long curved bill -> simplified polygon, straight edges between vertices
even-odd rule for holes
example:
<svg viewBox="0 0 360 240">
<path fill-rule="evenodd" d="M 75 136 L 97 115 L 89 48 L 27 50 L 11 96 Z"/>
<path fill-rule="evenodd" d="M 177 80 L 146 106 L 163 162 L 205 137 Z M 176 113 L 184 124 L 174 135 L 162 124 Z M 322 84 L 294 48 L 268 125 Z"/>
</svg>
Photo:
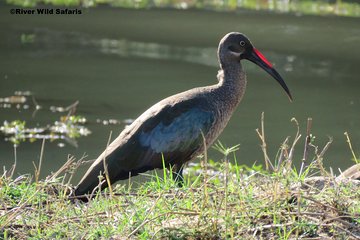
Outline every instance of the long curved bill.
<svg viewBox="0 0 360 240">
<path fill-rule="evenodd" d="M 262 53 L 255 48 L 254 47 L 250 54 L 245 57 L 245 58 L 259 66 L 272 76 L 276 81 L 280 84 L 287 94 L 290 100 L 291 101 L 292 101 L 292 97 L 290 91 L 287 86 L 286 84 L 278 72 L 274 69 L 272 65 L 265 57 Z"/>
</svg>

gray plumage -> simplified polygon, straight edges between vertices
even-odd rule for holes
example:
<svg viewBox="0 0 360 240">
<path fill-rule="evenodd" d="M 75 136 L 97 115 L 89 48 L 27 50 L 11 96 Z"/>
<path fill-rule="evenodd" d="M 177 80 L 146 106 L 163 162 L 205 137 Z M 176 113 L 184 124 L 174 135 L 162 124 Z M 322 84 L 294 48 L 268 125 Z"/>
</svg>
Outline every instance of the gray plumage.
<svg viewBox="0 0 360 240">
<path fill-rule="evenodd" d="M 212 144 L 224 129 L 244 94 L 246 86 L 246 76 L 240 62 L 241 59 L 247 59 L 257 64 L 270 74 L 280 83 L 291 98 L 289 91 L 278 73 L 273 69 L 271 65 L 252 45 L 245 35 L 234 32 L 226 35 L 220 40 L 218 51 L 218 57 L 221 69 L 218 74 L 218 83 L 210 86 L 195 88 L 169 97 L 155 104 L 141 115 L 129 126 L 124 129 L 120 134 L 105 150 L 90 167 L 74 191 L 76 196 L 93 193 L 99 185 L 99 174 L 104 175 L 104 162 L 106 163 L 111 183 L 130 177 L 149 170 L 163 167 L 162 157 L 163 155 L 166 167 L 172 166 L 177 173 L 181 175 L 182 165 L 200 154 L 205 150 L 202 134 L 204 135 L 207 148 Z M 100 185 L 101 189 L 108 187 L 105 179 Z"/>
</svg>

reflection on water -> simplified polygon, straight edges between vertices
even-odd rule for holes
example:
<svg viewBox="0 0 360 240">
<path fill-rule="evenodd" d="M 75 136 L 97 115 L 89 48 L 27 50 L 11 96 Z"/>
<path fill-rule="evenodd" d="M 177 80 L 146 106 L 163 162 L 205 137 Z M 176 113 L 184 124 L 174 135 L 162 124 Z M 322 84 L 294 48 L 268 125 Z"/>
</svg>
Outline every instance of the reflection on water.
<svg viewBox="0 0 360 240">
<path fill-rule="evenodd" d="M 61 117 L 60 120 L 48 124 L 44 126 L 32 127 L 26 126 L 26 122 L 24 119 L 20 120 L 16 120 L 9 122 L 6 119 L 0 127 L 0 133 L 2 133 L 5 141 L 8 141 L 12 143 L 17 146 L 26 141 L 32 143 L 36 141 L 36 140 L 47 139 L 51 141 L 60 140 L 64 140 L 69 144 L 74 147 L 78 146 L 76 139 L 80 137 L 85 137 L 92 133 L 88 128 L 83 125 L 86 124 L 86 118 L 79 116 L 71 115 Z M 59 142 L 58 146 L 63 147 L 65 146 L 64 143 Z"/>
<path fill-rule="evenodd" d="M 298 14 L 310 14 L 319 15 L 330 14 L 344 16 L 360 16 L 360 4 L 356 1 L 350 2 L 339 0 L 332 1 L 320 0 L 321 1 L 305 0 L 296 1 L 292 0 L 270 0 L 266 1 L 258 0 L 240 0 L 237 7 L 241 7 L 249 9 L 262 10 L 268 10 L 282 12 L 294 12 Z"/>
<path fill-rule="evenodd" d="M 13 96 L 5 97 L 0 97 L 0 112 L 15 108 L 15 109 L 23 111 L 32 111 L 31 117 L 34 118 L 39 111 L 49 111 L 53 113 L 65 113 L 66 115 L 62 115 L 59 120 L 57 120 L 52 123 L 48 123 L 44 126 L 30 127 L 26 126 L 27 117 L 23 115 L 20 120 L 16 120 L 9 122 L 6 119 L 0 127 L 0 131 L 3 135 L 4 140 L 12 143 L 17 146 L 26 141 L 33 142 L 40 139 L 48 139 L 52 141 L 59 140 L 63 140 L 74 147 L 78 146 L 76 139 L 80 137 L 85 137 L 91 134 L 91 131 L 83 125 L 90 123 L 85 117 L 81 116 L 75 115 L 76 109 L 79 103 L 78 101 L 68 106 L 55 106 L 51 105 L 48 109 L 44 109 L 36 100 L 32 92 L 28 91 L 15 91 Z M 105 125 L 128 125 L 132 123 L 134 119 L 126 119 L 122 120 L 112 119 L 98 119 L 94 123 Z M 57 144 L 60 147 L 65 147 L 64 141 Z M 27 100 L 32 99 L 32 104 Z"/>
<path fill-rule="evenodd" d="M 98 39 L 85 34 L 74 32 L 64 32 L 46 29 L 36 29 L 33 34 L 35 41 L 26 43 L 27 53 L 37 57 L 50 55 L 69 54 L 68 52 L 61 52 L 60 49 L 66 48 L 71 50 L 71 55 L 88 54 L 88 51 L 98 52 L 109 55 L 116 55 L 120 57 L 136 57 L 152 59 L 173 60 L 177 60 L 209 66 L 218 67 L 218 63 L 216 55 L 217 48 L 213 47 L 209 48 L 191 47 L 186 47 L 155 43 L 133 41 L 125 39 L 112 39 L 104 38 Z M 262 51 L 271 61 L 275 63 L 276 68 L 288 72 L 292 72 L 295 67 L 299 71 L 305 71 L 311 74 L 323 76 L 328 75 L 334 66 L 330 60 L 320 60 L 315 58 L 311 59 L 304 59 L 295 55 L 287 55 L 270 51 Z M 253 69 L 258 68 L 254 65 L 248 65 L 247 68 Z"/>
<path fill-rule="evenodd" d="M 216 54 L 216 48 L 183 47 L 164 44 L 144 42 L 132 41 L 125 39 L 110 39 L 104 38 L 98 39 L 82 33 L 74 32 L 65 32 L 46 29 L 35 29 L 32 34 L 21 35 L 21 41 L 24 54 L 28 54 L 34 57 L 40 57 L 64 54 L 68 55 L 69 51 L 62 51 L 63 48 L 71 49 L 71 55 L 77 55 L 88 54 L 89 49 L 93 52 L 99 52 L 106 55 L 115 55 L 124 58 L 139 58 L 169 60 L 174 60 L 203 65 L 217 67 L 218 65 Z M 269 59 L 275 63 L 276 68 L 286 72 L 292 72 L 295 68 L 298 73 L 303 71 L 314 76 L 323 77 L 329 76 L 334 67 L 331 61 L 327 60 L 308 59 L 304 59 L 295 55 L 286 55 L 269 51 L 265 51 L 265 56 L 271 56 Z M 44 110 L 42 105 L 39 105 L 35 98 L 30 91 L 16 91 L 14 96 L 4 97 L 0 98 L 0 110 L 13 107 L 26 110 L 30 109 L 33 111 L 32 116 L 33 118 L 39 110 Z M 75 112 L 78 101 L 68 106 L 61 106 L 51 105 L 44 111 L 49 110 L 54 113 Z M 113 119 L 101 119 L 97 118 L 95 122 L 105 125 L 114 124 L 128 124 L 132 122 L 132 119 L 119 120 Z M 52 129 L 54 133 L 69 132 L 64 130 L 65 123 L 60 124 L 56 121 L 51 127 L 47 129 Z M 85 131 L 78 131 L 79 134 L 85 136 L 91 133 L 86 128 Z M 64 137 L 54 134 L 52 139 L 64 139 Z M 256 65 L 247 65 L 247 69 L 257 69 Z M 29 39 L 25 36 L 30 36 L 31 41 L 24 41 L 24 39 Z M 31 109 L 28 99 L 32 99 Z M 3 131 L 6 135 L 10 132 Z M 28 138 L 34 138 L 32 134 Z M 41 129 L 43 133 L 46 129 Z M 82 121 L 76 121 L 77 124 Z M 40 135 L 43 136 L 51 136 L 49 135 Z"/>
<path fill-rule="evenodd" d="M 44 56 L 54 54 L 59 55 L 59 50 L 64 48 L 71 49 L 71 54 L 76 54 L 87 53 L 91 49 L 106 54 L 114 54 L 123 57 L 140 57 L 154 59 L 176 60 L 180 60 L 192 63 L 197 63 L 210 66 L 219 66 L 215 56 L 216 48 L 181 47 L 163 44 L 143 42 L 130 41 L 126 39 L 97 39 L 85 34 L 74 32 L 64 32 L 46 29 L 35 29 L 31 35 L 33 40 L 34 41 L 23 43 L 23 47 L 29 51 L 28 53 L 34 56 Z M 66 51 L 64 54 L 68 54 Z"/>
<path fill-rule="evenodd" d="M 28 97 L 32 95 L 33 94 L 29 91 L 24 92 L 20 91 L 15 91 L 14 95 L 6 97 L 0 97 L 0 109 L 3 108 L 11 108 L 15 107 L 17 109 L 25 109 L 23 110 L 29 109 L 29 105 L 27 102 Z"/>
<path fill-rule="evenodd" d="M 137 57 L 153 59 L 176 60 L 180 60 L 186 62 L 216 67 L 219 66 L 216 55 L 217 48 L 208 48 L 182 47 L 155 43 L 139 42 L 130 41 L 125 39 L 120 40 L 110 39 L 95 40 L 95 39 L 90 42 L 104 54 L 114 54 L 123 57 Z M 334 66 L 331 61 L 327 60 L 309 59 L 305 60 L 294 55 L 286 55 L 273 52 L 263 51 L 266 56 L 271 56 L 271 61 L 276 63 L 275 66 L 279 69 L 288 72 L 292 72 L 296 67 L 297 71 L 305 71 L 311 74 L 324 77 L 329 75 Z M 247 69 L 254 69 L 258 66 L 248 64 Z M 89 45 L 89 41 L 85 44 Z"/>
<path fill-rule="evenodd" d="M 352 1 L 334 0 L 270 0 L 242 0 L 234 1 L 220 0 L 216 1 L 180 0 L 175 1 L 171 0 L 152 1 L 144 0 L 130 1 L 108 0 L 81 0 L 81 7 L 93 7 L 99 4 L 108 4 L 114 7 L 138 8 L 162 8 L 191 9 L 195 8 L 222 11 L 234 11 L 242 8 L 256 10 L 266 10 L 278 12 L 293 12 L 299 15 L 304 14 L 323 15 L 327 14 L 343 16 L 360 16 L 360 5 L 356 0 Z M 28 7 L 37 5 L 42 3 L 42 0 L 29 0 L 25 1 L 21 0 L 7 0 L 7 3 Z M 47 3 L 55 5 L 75 6 L 79 5 L 79 0 L 48 0 Z"/>
<path fill-rule="evenodd" d="M 121 40 L 107 39 L 103 39 L 99 40 L 95 40 L 94 43 L 100 47 L 101 52 L 108 54 L 115 54 L 124 57 L 141 57 L 154 59 L 177 60 L 181 60 L 187 62 L 193 63 L 197 63 L 210 66 L 217 66 L 218 64 L 214 55 L 216 48 L 206 48 L 184 47 L 180 47 L 162 44 L 154 43 L 139 42 L 129 41 L 125 39 Z"/>
</svg>

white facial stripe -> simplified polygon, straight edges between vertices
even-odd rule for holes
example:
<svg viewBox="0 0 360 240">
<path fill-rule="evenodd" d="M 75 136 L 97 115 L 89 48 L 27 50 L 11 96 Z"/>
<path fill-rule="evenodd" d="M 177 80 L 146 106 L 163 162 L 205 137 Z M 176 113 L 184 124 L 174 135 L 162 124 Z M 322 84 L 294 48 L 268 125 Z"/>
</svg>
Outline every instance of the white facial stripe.
<svg viewBox="0 0 360 240">
<path fill-rule="evenodd" d="M 240 57 L 241 53 L 232 51 L 230 51 L 231 54 L 236 57 Z"/>
</svg>

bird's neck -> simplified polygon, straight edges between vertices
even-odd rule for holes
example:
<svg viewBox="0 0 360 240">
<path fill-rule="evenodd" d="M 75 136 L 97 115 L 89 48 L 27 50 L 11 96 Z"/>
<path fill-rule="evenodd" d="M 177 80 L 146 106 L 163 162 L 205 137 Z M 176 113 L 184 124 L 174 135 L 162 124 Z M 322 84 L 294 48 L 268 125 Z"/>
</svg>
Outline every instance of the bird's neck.
<svg viewBox="0 0 360 240">
<path fill-rule="evenodd" d="M 211 102 L 214 107 L 212 108 L 217 116 L 216 118 L 217 124 L 214 124 L 213 135 L 208 136 L 209 141 L 208 144 L 211 144 L 222 131 L 230 119 L 231 116 L 240 102 L 242 97 L 244 94 L 246 86 L 246 76 L 243 70 L 241 65 L 237 62 L 237 64 L 233 66 L 226 65 L 228 66 L 221 65 L 221 69 L 218 74 L 219 84 L 211 86 L 210 96 Z"/>
<path fill-rule="evenodd" d="M 242 65 L 238 62 L 234 62 L 236 63 L 232 63 L 225 65 L 227 66 L 221 66 L 221 70 L 218 72 L 218 76 L 217 76 L 219 81 L 218 85 L 218 89 L 222 92 L 225 97 L 226 95 L 228 99 L 233 98 L 234 103 L 238 104 L 240 101 L 245 92 L 246 84 L 246 76 L 245 72 L 242 67 Z"/>
</svg>

